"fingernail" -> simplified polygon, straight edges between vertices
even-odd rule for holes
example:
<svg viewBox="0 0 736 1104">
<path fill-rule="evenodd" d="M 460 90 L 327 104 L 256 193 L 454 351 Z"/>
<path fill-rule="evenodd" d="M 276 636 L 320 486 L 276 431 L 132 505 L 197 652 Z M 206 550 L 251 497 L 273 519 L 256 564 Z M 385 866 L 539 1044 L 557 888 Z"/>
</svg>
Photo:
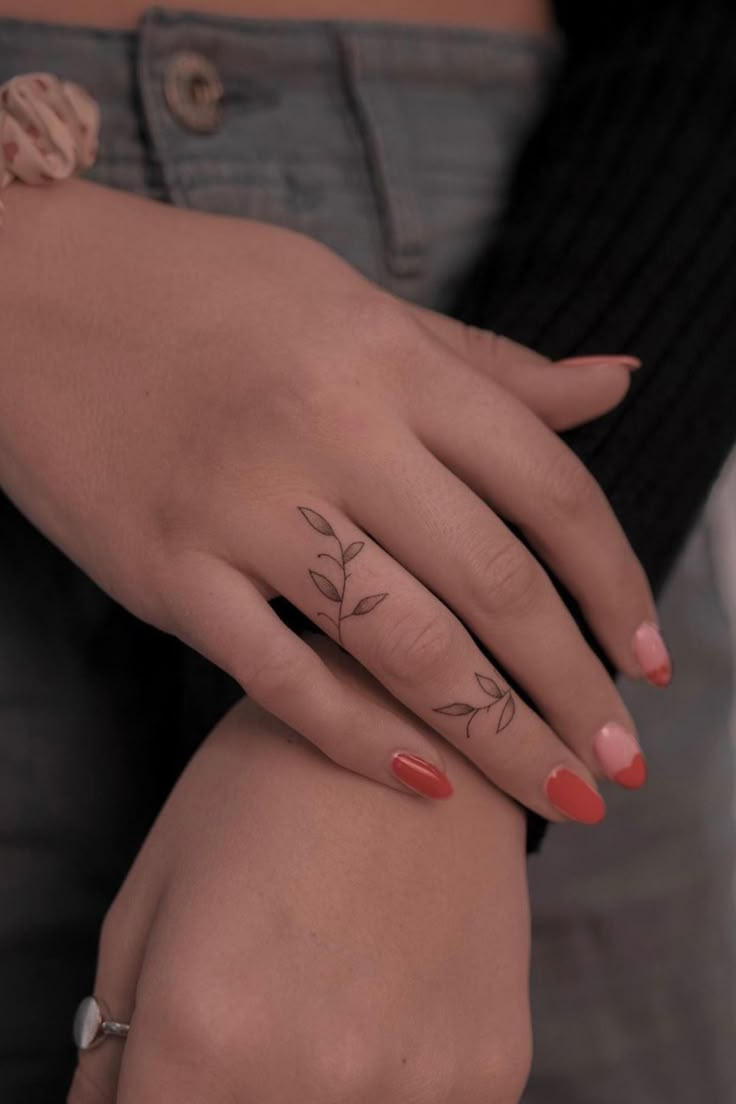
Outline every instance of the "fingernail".
<svg viewBox="0 0 736 1104">
<path fill-rule="evenodd" d="M 625 355 L 592 355 L 566 358 L 556 362 L 557 364 L 586 367 L 605 366 L 619 365 L 627 368 L 630 370 L 635 370 L 641 367 L 642 362 L 639 358 Z"/>
<path fill-rule="evenodd" d="M 642 623 L 636 631 L 633 638 L 633 648 L 635 656 L 647 679 L 652 685 L 662 688 L 666 687 L 670 684 L 672 676 L 672 665 L 670 656 L 657 625 L 649 621 Z"/>
<path fill-rule="evenodd" d="M 437 767 L 421 758 L 409 753 L 395 753 L 391 762 L 392 771 L 405 785 L 427 797 L 435 799 L 449 798 L 454 792 L 453 787 L 448 777 Z"/>
<path fill-rule="evenodd" d="M 547 795 L 552 804 L 568 818 L 582 823 L 591 824 L 600 822 L 606 815 L 605 805 L 600 795 L 579 776 L 567 768 L 556 768 L 550 773 L 545 786 Z"/>
<path fill-rule="evenodd" d="M 637 789 L 645 784 L 647 777 L 646 761 L 635 736 L 618 723 L 612 722 L 603 726 L 595 736 L 593 746 L 598 759 L 607 776 L 613 781 L 626 788 Z"/>
</svg>

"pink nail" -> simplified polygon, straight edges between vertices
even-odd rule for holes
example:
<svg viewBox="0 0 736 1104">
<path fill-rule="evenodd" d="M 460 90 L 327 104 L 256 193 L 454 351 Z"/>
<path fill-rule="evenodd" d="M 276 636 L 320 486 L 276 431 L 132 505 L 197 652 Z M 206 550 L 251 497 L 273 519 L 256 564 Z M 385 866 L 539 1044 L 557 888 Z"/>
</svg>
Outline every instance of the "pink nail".
<svg viewBox="0 0 736 1104">
<path fill-rule="evenodd" d="M 592 355 L 566 358 L 555 362 L 560 365 L 587 367 L 620 365 L 634 371 L 642 366 L 642 362 L 639 358 L 625 355 L 604 355 L 598 356 Z"/>
<path fill-rule="evenodd" d="M 627 788 L 637 789 L 645 784 L 647 777 L 646 761 L 636 738 L 620 724 L 612 722 L 603 726 L 594 738 L 594 750 L 603 769 L 610 779 Z"/>
<path fill-rule="evenodd" d="M 669 686 L 672 676 L 672 663 L 658 626 L 652 622 L 647 621 L 641 624 L 634 634 L 633 641 L 633 649 L 635 656 L 647 679 L 652 685 L 662 688 Z"/>
</svg>

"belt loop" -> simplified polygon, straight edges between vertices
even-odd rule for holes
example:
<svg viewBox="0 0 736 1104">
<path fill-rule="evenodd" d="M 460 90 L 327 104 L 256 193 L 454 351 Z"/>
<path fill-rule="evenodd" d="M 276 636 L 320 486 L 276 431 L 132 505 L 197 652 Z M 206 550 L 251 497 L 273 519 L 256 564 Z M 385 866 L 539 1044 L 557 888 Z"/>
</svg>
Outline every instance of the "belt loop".
<svg viewBox="0 0 736 1104">
<path fill-rule="evenodd" d="M 411 135 L 397 107 L 397 91 L 388 71 L 382 70 L 380 62 L 391 45 L 388 41 L 378 42 L 371 31 L 363 31 L 340 24 L 336 29 L 339 46 L 344 60 L 344 73 L 347 87 L 364 141 L 380 207 L 386 246 L 386 263 L 395 276 L 415 276 L 423 273 L 427 248 L 425 225 L 416 193 L 412 185 L 414 172 L 408 152 L 411 145 Z"/>
</svg>

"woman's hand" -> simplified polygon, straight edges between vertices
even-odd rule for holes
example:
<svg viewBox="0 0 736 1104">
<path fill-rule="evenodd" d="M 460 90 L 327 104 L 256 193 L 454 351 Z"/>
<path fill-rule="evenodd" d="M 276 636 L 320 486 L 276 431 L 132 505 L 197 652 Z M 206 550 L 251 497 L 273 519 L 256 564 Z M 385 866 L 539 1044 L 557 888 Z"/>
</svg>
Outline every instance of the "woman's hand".
<svg viewBox="0 0 736 1104">
<path fill-rule="evenodd" d="M 325 247 L 306 237 L 270 225 L 182 211 L 80 180 L 53 191 L 10 187 L 3 247 L 12 262 L 0 284 L 8 319 L 5 368 L 0 373 L 0 483 L 30 519 L 107 591 L 140 617 L 187 642 L 231 674 L 253 698 L 344 766 L 401 789 L 390 765 L 398 749 L 445 766 L 418 727 L 404 745 L 382 712 L 357 698 L 275 614 L 267 600 L 283 594 L 354 655 L 392 694 L 476 763 L 496 785 L 545 816 L 597 820 L 604 814 L 593 774 L 642 781 L 627 768 L 637 752 L 633 722 L 603 666 L 587 644 L 542 567 L 500 518 L 517 525 L 579 601 L 592 628 L 620 669 L 635 676 L 659 660 L 652 628 L 641 630 L 653 651 L 636 657 L 632 643 L 638 627 L 657 618 L 645 577 L 597 484 L 552 431 L 594 416 L 617 404 L 629 385 L 625 364 L 552 366 L 526 349 L 397 300 L 370 283 Z M 528 691 L 540 713 L 517 701 L 470 633 L 485 643 L 504 669 Z"/>
<path fill-rule="evenodd" d="M 342 771 L 296 734 L 245 699 L 217 726 L 180 779 L 105 921 L 95 991 L 113 1016 L 133 1023 L 126 1043 L 111 1038 L 81 1056 L 69 1104 L 230 1104 L 247 1101 L 271 1104 L 515 1104 L 526 1081 L 530 1054 L 528 987 L 529 921 L 526 895 L 523 815 L 455 751 L 449 750 L 459 800 L 438 804 L 417 801 Z M 319 649 L 367 699 L 380 696 L 400 730 L 404 714 L 351 659 L 328 643 Z"/>
</svg>

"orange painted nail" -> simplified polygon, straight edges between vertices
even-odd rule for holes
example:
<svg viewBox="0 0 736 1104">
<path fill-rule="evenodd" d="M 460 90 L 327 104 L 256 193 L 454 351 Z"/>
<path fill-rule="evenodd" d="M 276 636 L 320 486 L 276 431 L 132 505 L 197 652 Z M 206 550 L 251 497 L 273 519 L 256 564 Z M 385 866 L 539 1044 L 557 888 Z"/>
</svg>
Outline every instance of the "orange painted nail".
<svg viewBox="0 0 736 1104">
<path fill-rule="evenodd" d="M 435 799 L 449 798 L 455 792 L 449 779 L 439 768 L 419 757 L 408 753 L 395 753 L 391 762 L 391 768 L 396 777 L 407 786 L 427 797 Z"/>
<path fill-rule="evenodd" d="M 599 822 L 606 816 L 606 808 L 602 798 L 585 780 L 567 768 L 556 768 L 549 775 L 545 788 L 548 797 L 552 804 L 569 819 L 591 825 Z"/>
</svg>

